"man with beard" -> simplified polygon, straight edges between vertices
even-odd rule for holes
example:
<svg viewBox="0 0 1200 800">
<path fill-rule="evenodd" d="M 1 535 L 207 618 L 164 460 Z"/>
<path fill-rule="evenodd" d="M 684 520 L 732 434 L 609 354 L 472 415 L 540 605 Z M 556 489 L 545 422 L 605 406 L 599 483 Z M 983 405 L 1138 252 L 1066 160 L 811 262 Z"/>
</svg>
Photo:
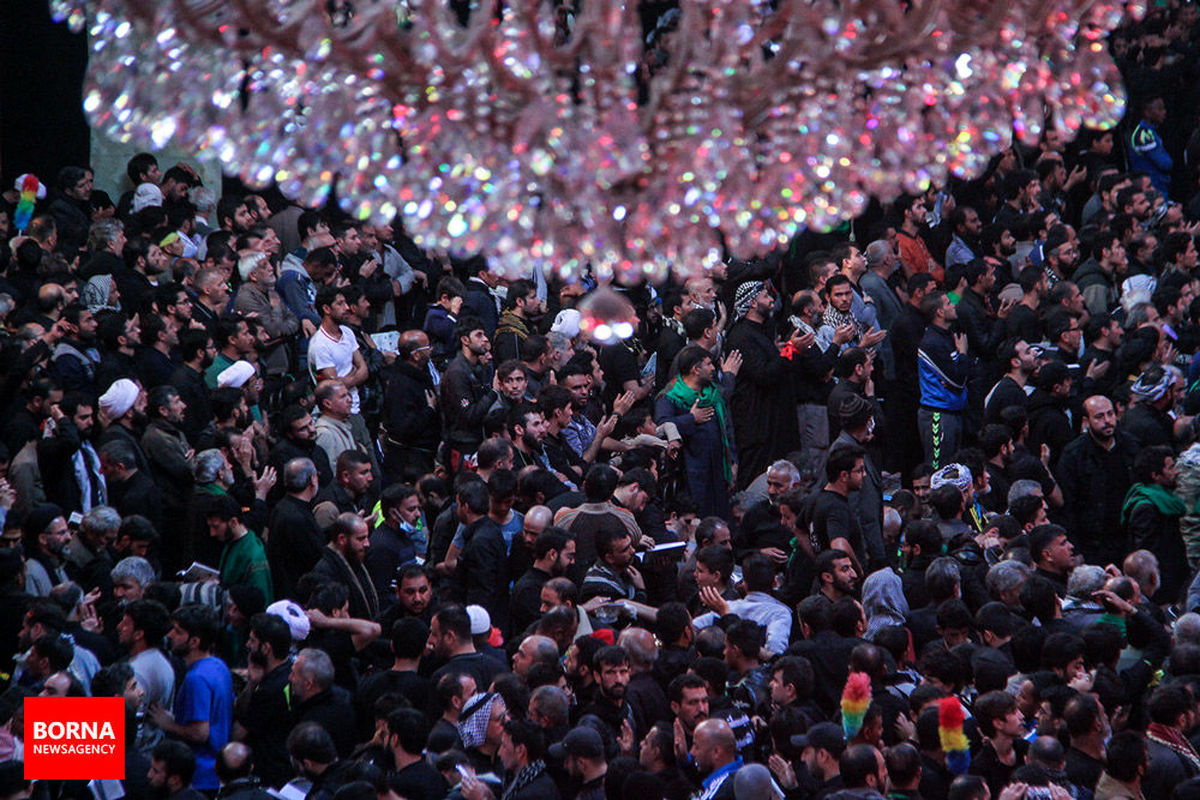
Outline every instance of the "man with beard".
<svg viewBox="0 0 1200 800">
<path fill-rule="evenodd" d="M 571 420 L 562 430 L 561 434 L 564 441 L 580 456 L 593 446 L 596 435 L 596 426 L 586 411 L 592 406 L 592 376 L 589 369 L 577 361 L 572 361 L 559 373 L 558 382 L 571 393 Z M 614 403 L 614 413 L 624 413 Z M 626 412 L 629 407 L 622 405 Z"/>
<path fill-rule="evenodd" d="M 677 760 L 686 763 L 695 730 L 709 715 L 709 692 L 707 682 L 699 675 L 688 672 L 675 677 L 668 686 L 667 693 L 670 708 L 675 717 L 673 725 L 674 735 L 674 750 Z"/>
<path fill-rule="evenodd" d="M 134 672 L 139 684 L 145 692 L 145 707 L 169 703 L 174 695 L 175 674 L 170 662 L 161 649 L 161 642 L 171 626 L 168 611 L 157 601 L 139 599 L 122 604 L 116 630 L 118 644 L 127 651 L 129 663 Z"/>
<path fill-rule="evenodd" d="M 176 367 L 171 355 L 179 344 L 179 324 L 172 316 L 149 313 L 142 320 L 140 341 L 141 345 L 135 357 L 137 373 L 141 378 L 145 388 L 152 389 L 168 383 Z"/>
<path fill-rule="evenodd" d="M 799 440 L 796 400 L 791 384 L 792 362 L 780 355 L 771 319 L 775 296 L 767 283 L 748 280 L 738 287 L 734 307 L 739 319 L 728 332 L 726 348 L 741 352 L 743 362 L 736 379 L 730 409 L 734 423 L 734 434 L 739 456 L 737 488 L 745 488 L 774 460 L 792 452 Z M 788 340 L 793 350 L 800 354 L 812 346 L 813 338 L 798 331 Z"/>
<path fill-rule="evenodd" d="M 563 576 L 574 563 L 576 547 L 574 539 L 558 528 L 548 528 L 538 535 L 533 548 L 533 565 L 514 583 L 511 595 L 512 625 L 514 631 L 524 631 L 541 617 L 541 592 L 544 585 L 553 578 Z"/>
<path fill-rule="evenodd" d="M 1168 446 L 1151 446 L 1141 450 L 1134 459 L 1132 474 L 1135 481 L 1126 495 L 1121 510 L 1121 522 L 1130 541 L 1126 549 L 1147 550 L 1157 558 L 1160 566 L 1160 587 L 1151 599 L 1156 603 L 1175 602 L 1188 577 L 1186 552 L 1179 528 L 1180 520 L 1187 510 L 1183 502 L 1172 493 L 1177 479 L 1177 469 L 1173 451 Z"/>
<path fill-rule="evenodd" d="M 1109 229 L 1099 233 L 1093 244 L 1093 255 L 1076 270 L 1072 277 L 1083 296 L 1087 309 L 1092 317 L 1106 313 L 1115 307 L 1119 298 L 1119 285 L 1126 273 L 1128 262 L 1121 235 Z"/>
<path fill-rule="evenodd" d="M 592 662 L 592 670 L 596 680 L 598 689 L 591 703 L 581 708 L 580 715 L 594 715 L 608 726 L 614 739 L 620 738 L 624 724 L 628 724 L 632 730 L 634 723 L 633 713 L 625 697 L 630 679 L 630 667 L 628 654 L 619 644 L 602 647 L 594 656 Z"/>
<path fill-rule="evenodd" d="M 596 563 L 587 571 L 581 586 L 581 601 L 585 602 L 597 597 L 605 598 L 609 602 L 630 600 L 640 603 L 646 603 L 645 584 L 639 571 L 632 566 L 634 559 L 634 549 L 632 537 L 626 529 L 606 526 L 595 533 Z"/>
<path fill-rule="evenodd" d="M 373 482 L 372 464 L 367 456 L 356 450 L 346 450 L 337 458 L 336 481 L 323 487 L 314 500 L 314 515 L 319 526 L 323 529 L 328 527 L 340 513 L 355 513 L 365 518 L 371 515 L 371 489 Z"/>
<path fill-rule="evenodd" d="M 1005 340 L 998 347 L 998 363 L 1009 367 L 1004 375 L 990 390 L 984 399 L 985 411 L 985 420 L 989 423 L 999 423 L 1001 419 L 1000 412 L 1005 408 L 1012 406 L 1028 407 L 1027 383 L 1037 368 L 1037 358 L 1026 341 L 1018 338 Z"/>
<path fill-rule="evenodd" d="M 64 308 L 59 324 L 66 334 L 55 345 L 51 359 L 51 367 L 58 384 L 66 391 L 93 391 L 98 358 L 95 354 L 95 343 L 97 324 L 92 312 L 78 303 L 73 303 Z"/>
<path fill-rule="evenodd" d="M 966 406 L 969 366 L 966 335 L 951 332 L 951 324 L 958 318 L 955 306 L 944 291 L 928 292 L 920 307 L 928 323 L 918 351 L 918 370 L 920 393 L 919 428 L 926 461 L 936 469 L 948 462 L 949 456 L 958 450 L 963 428 L 963 412 Z"/>
<path fill-rule="evenodd" d="M 825 468 L 826 482 L 822 490 L 806 502 L 801 516 L 808 525 L 810 535 L 796 539 L 803 556 L 793 559 L 793 564 L 819 562 L 817 554 L 828 549 L 840 549 L 855 561 L 863 548 L 862 526 L 849 501 L 850 494 L 861 490 L 865 475 L 865 451 L 856 444 L 844 444 L 831 451 Z M 807 581 L 813 574 L 802 570 L 790 570 L 789 581 L 798 598 L 808 594 Z"/>
<path fill-rule="evenodd" d="M 194 481 L 191 462 L 194 453 L 182 429 L 187 407 L 179 392 L 172 385 L 163 385 L 151 392 L 147 405 L 150 422 L 141 440 L 142 448 L 170 509 L 180 509 L 184 506 Z"/>
<path fill-rule="evenodd" d="M 140 341 L 141 334 L 137 321 L 121 313 L 113 313 L 105 316 L 97 328 L 97 338 L 104 351 L 95 372 L 95 391 L 99 394 L 104 394 L 117 379 L 132 377 L 140 379 L 135 358 L 135 347 Z"/>
<path fill-rule="evenodd" d="M 431 582 L 427 571 L 424 566 L 414 562 L 401 567 L 397 571 L 393 582 L 394 588 L 393 606 L 381 618 L 381 624 L 385 630 L 390 629 L 390 625 L 399 619 L 410 617 L 418 619 L 428 624 L 431 620 L 433 609 L 438 605 L 435 601 Z"/>
<path fill-rule="evenodd" d="M 1130 550 L 1121 533 L 1121 505 L 1131 484 L 1133 467 L 1139 448 L 1129 435 L 1117 429 L 1117 421 L 1112 402 L 1107 397 L 1096 395 L 1086 399 L 1083 403 L 1085 431 L 1065 447 L 1055 470 L 1055 475 L 1063 492 L 1065 525 L 1087 563 L 1104 564 L 1118 562 Z"/>
<path fill-rule="evenodd" d="M 83 393 L 72 391 L 65 393 L 61 403 L 51 407 L 51 416 L 46 437 L 37 442 L 38 465 L 47 497 L 61 503 L 64 507 L 84 511 L 106 502 L 106 489 L 98 455 L 91 442 L 92 435 L 96 430 L 93 400 Z"/>
<path fill-rule="evenodd" d="M 297 458 L 306 458 L 312 461 L 317 470 L 320 485 L 325 486 L 332 482 L 333 475 L 328 458 L 323 450 L 316 445 L 316 428 L 311 413 L 302 406 L 293 404 L 285 408 L 277 416 L 279 439 L 270 451 L 268 462 L 280 475 L 287 462 Z M 284 494 L 283 486 L 277 483 L 270 496 L 270 500 L 272 504 Z"/>
<path fill-rule="evenodd" d="M 385 460 L 388 475 L 405 481 L 414 482 L 433 469 L 437 448 L 440 441 L 441 424 L 438 412 L 438 400 L 429 366 L 431 347 L 428 335 L 421 330 L 408 330 L 400 336 L 396 361 L 386 372 L 386 387 L 384 392 Z"/>
<path fill-rule="evenodd" d="M 251 618 L 247 644 L 249 663 L 246 686 L 236 699 L 234 705 L 234 736 L 253 748 L 255 772 L 267 786 L 280 786 L 293 775 L 286 748 L 286 739 L 292 723 L 288 694 L 288 685 L 291 666 L 290 652 L 292 639 L 288 625 L 280 616 L 260 612 Z"/>
<path fill-rule="evenodd" d="M 294 597 L 297 581 L 314 567 L 322 555 L 322 537 L 312 513 L 312 501 L 318 492 L 317 471 L 311 459 L 297 458 L 286 462 L 281 479 L 287 494 L 271 508 L 268 524 L 268 559 L 272 566 L 272 579 L 277 595 L 281 597 Z"/>
<path fill-rule="evenodd" d="M 350 616 L 356 619 L 375 619 L 379 610 L 379 599 L 369 575 L 364 565 L 364 558 L 370 544 L 369 531 L 366 522 L 356 513 L 340 513 L 325 533 L 329 543 L 322 551 L 321 556 L 311 573 L 322 579 L 345 585 L 350 591 Z"/>
<path fill-rule="evenodd" d="M 267 253 L 252 252 L 241 255 L 238 268 L 243 282 L 234 300 L 233 311 L 246 316 L 253 315 L 257 322 L 266 330 L 268 340 L 261 353 L 260 366 L 265 376 L 282 376 L 288 369 L 288 341 L 298 333 L 300 326 L 299 321 L 274 290 L 276 279 L 274 268 Z"/>
<path fill-rule="evenodd" d="M 493 340 L 493 355 L 497 364 L 510 360 L 519 360 L 521 345 L 528 336 L 534 332 L 531 326 L 540 317 L 544 310 L 542 303 L 538 298 L 534 284 L 527 280 L 517 280 L 508 287 L 505 303 L 506 307 L 500 317 Z"/>
<path fill-rule="evenodd" d="M 203 800 L 204 796 L 192 788 L 197 764 L 195 755 L 189 747 L 181 742 L 167 740 L 159 743 L 154 747 L 147 776 L 148 784 L 155 797 L 167 800 Z"/>
<path fill-rule="evenodd" d="M 244 518 L 246 514 L 230 495 L 224 494 L 213 498 L 204 510 L 209 534 L 215 539 L 224 543 L 219 564 L 221 586 L 227 589 L 239 585 L 253 586 L 259 590 L 268 605 L 274 601 L 274 594 L 269 566 L 263 544 L 257 533 L 246 526 Z"/>
<path fill-rule="evenodd" d="M 508 632 L 509 605 L 507 549 L 500 526 L 489 516 L 490 500 L 487 484 L 475 480 L 465 483 L 459 490 L 457 496 L 457 510 L 459 522 L 464 526 L 463 537 L 464 544 L 455 575 L 456 582 L 460 595 L 467 604 L 479 605 L 489 610 L 496 625 L 503 632 Z"/>
<path fill-rule="evenodd" d="M 45 502 L 36 506 L 27 514 L 22 527 L 25 557 L 26 591 L 34 597 L 47 597 L 53 587 L 67 580 L 64 563 L 65 551 L 71 536 L 61 507 Z"/>
<path fill-rule="evenodd" d="M 147 712 L 152 721 L 169 736 L 187 743 L 196 757 L 197 769 L 193 784 L 196 788 L 207 791 L 220 788 L 214 768 L 217 753 L 229 741 L 232 724 L 233 696 L 232 677 L 224 662 L 213 654 L 221 635 L 221 624 L 216 614 L 210 607 L 195 604 L 183 606 L 173 614 L 167 640 L 173 654 L 183 661 L 188 669 L 174 701 L 172 712 L 159 705 L 151 705 Z"/>
<path fill-rule="evenodd" d="M 204 372 L 204 383 L 211 392 L 218 388 L 218 377 L 223 371 L 237 362 L 245 359 L 255 352 L 256 338 L 246 320 L 234 314 L 224 314 L 217 320 L 215 340 L 219 346 L 219 350 Z"/>
<path fill-rule="evenodd" d="M 109 503 L 123 517 L 138 514 L 146 516 L 157 531 L 162 529 L 163 495 L 148 471 L 138 468 L 135 451 L 123 441 L 111 441 L 100 448 L 101 469 L 105 478 Z"/>
<path fill-rule="evenodd" d="M 121 378 L 113 383 L 99 399 L 99 404 L 102 415 L 107 421 L 105 430 L 99 438 L 98 443 L 101 449 L 109 443 L 116 441 L 125 445 L 134 453 L 136 469 L 149 472 L 149 463 L 138 441 L 138 433 L 146 427 L 146 396 L 138 384 L 126 378 Z"/>
<path fill-rule="evenodd" d="M 424 554 L 424 541 L 418 541 L 418 530 L 421 520 L 421 507 L 420 498 L 415 488 L 406 484 L 392 484 L 383 491 L 378 506 L 382 519 L 371 535 L 365 561 L 366 568 L 377 591 L 382 594 L 390 588 L 399 568 L 416 562 L 418 556 Z M 394 598 L 385 596 L 382 600 L 386 608 L 394 604 Z"/>
<path fill-rule="evenodd" d="M 697 514 L 729 517 L 729 486 L 732 480 L 732 446 L 730 440 L 732 425 L 727 405 L 715 382 L 717 367 L 711 352 L 695 346 L 687 346 L 678 355 L 679 374 L 656 401 L 654 417 L 656 424 L 674 423 L 683 439 L 682 454 L 688 489 L 697 506 Z"/>
<path fill-rule="evenodd" d="M 489 367 L 491 346 L 482 322 L 472 317 L 459 321 L 454 334 L 459 346 L 459 352 L 448 366 L 440 386 L 440 407 L 445 417 L 446 464 L 454 474 L 463 468 L 462 458 L 476 451 L 483 439 L 483 420 L 498 395 L 498 387 Z"/>
<path fill-rule="evenodd" d="M 184 401 L 184 416 L 179 424 L 189 441 L 194 442 L 195 438 L 212 420 L 209 390 L 202 375 L 214 358 L 216 353 L 211 336 L 206 331 L 189 330 L 181 335 L 179 349 L 182 362 L 171 376 L 169 384 Z"/>
<path fill-rule="evenodd" d="M 578 484 L 553 468 L 544 448 L 544 440 L 546 436 L 546 425 L 543 412 L 539 407 L 530 403 L 519 403 L 512 408 L 507 417 L 507 426 L 514 449 L 514 468 L 518 470 L 531 466 L 542 467 L 554 474 L 558 481 L 573 490 Z"/>
</svg>

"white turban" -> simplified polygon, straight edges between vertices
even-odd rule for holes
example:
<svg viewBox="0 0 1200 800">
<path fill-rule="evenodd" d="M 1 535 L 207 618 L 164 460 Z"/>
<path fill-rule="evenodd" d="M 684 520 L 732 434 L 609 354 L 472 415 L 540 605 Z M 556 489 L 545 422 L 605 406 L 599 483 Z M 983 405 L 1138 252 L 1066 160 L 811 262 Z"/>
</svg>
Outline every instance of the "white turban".
<svg viewBox="0 0 1200 800">
<path fill-rule="evenodd" d="M 134 406 L 140 392 L 138 385 L 130 379 L 123 378 L 116 380 L 99 399 L 100 407 L 110 419 L 117 419 L 123 416 Z"/>
<path fill-rule="evenodd" d="M 162 207 L 164 199 L 161 189 L 156 185 L 152 183 L 142 183 L 137 187 L 132 200 L 131 209 L 133 213 L 137 213 L 148 207 Z"/>
<path fill-rule="evenodd" d="M 239 360 L 218 374 L 217 381 L 219 388 L 240 388 L 255 375 L 255 368 L 249 361 Z"/>
</svg>

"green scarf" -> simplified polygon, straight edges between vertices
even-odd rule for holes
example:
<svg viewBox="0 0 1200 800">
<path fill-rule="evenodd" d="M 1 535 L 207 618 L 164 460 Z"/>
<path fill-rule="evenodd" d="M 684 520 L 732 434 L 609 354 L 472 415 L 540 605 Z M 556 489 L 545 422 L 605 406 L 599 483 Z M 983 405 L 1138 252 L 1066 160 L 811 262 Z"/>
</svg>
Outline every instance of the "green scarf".
<svg viewBox="0 0 1200 800">
<path fill-rule="evenodd" d="M 1161 513 L 1168 516 L 1183 516 L 1188 512 L 1185 503 L 1159 484 L 1135 483 L 1129 490 L 1124 500 L 1121 513 L 1122 524 L 1127 523 L 1129 515 L 1134 507 L 1141 503 L 1146 502 L 1150 503 Z"/>
<path fill-rule="evenodd" d="M 731 450 L 727 435 L 726 405 L 715 385 L 711 384 L 698 391 L 688 386 L 681 377 L 677 377 L 674 382 L 665 392 L 665 396 L 685 409 L 689 409 L 699 401 L 699 407 L 713 407 L 720 430 L 723 447 L 723 473 L 727 481 L 732 480 L 732 469 L 730 455 Z"/>
</svg>

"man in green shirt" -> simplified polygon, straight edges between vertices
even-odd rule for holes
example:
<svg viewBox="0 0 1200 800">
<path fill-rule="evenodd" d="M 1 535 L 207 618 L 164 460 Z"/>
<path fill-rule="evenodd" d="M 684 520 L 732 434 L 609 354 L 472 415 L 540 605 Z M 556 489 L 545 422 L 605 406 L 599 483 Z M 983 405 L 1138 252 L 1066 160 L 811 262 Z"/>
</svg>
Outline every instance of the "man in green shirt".
<svg viewBox="0 0 1200 800">
<path fill-rule="evenodd" d="M 206 513 L 206 517 L 210 535 L 224 543 L 219 568 L 221 586 L 228 588 L 238 585 L 249 585 L 259 589 L 268 605 L 274 601 L 272 580 L 264 546 L 257 534 L 246 527 L 243 520 L 243 511 L 232 497 L 226 494 L 211 498 Z"/>
</svg>

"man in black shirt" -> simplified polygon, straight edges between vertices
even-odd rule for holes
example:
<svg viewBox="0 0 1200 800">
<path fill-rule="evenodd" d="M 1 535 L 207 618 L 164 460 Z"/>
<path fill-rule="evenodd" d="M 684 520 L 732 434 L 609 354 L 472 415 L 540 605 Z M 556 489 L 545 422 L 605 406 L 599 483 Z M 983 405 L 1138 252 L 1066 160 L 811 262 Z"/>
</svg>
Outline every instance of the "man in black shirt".
<svg viewBox="0 0 1200 800">
<path fill-rule="evenodd" d="M 266 786 L 280 786 L 292 776 L 293 772 L 287 752 L 286 741 L 292 722 L 288 696 L 289 675 L 291 668 L 290 650 L 292 640 L 289 626 L 281 617 L 274 614 L 260 613 L 251 618 L 247 646 L 249 657 L 246 688 L 236 699 L 234 709 L 236 727 L 244 732 L 244 740 L 253 750 L 256 772 Z"/>
<path fill-rule="evenodd" d="M 1010 406 L 1018 406 L 1024 408 L 1028 406 L 1027 382 L 1037 368 L 1037 359 L 1024 339 L 1015 338 L 1006 340 L 999 345 L 997 362 L 1008 367 L 1007 373 L 990 389 L 985 398 L 985 421 L 990 424 L 999 423 L 1001 410 Z"/>
<path fill-rule="evenodd" d="M 854 555 L 860 565 L 865 559 L 861 524 L 849 502 L 850 493 L 861 489 L 865 473 L 863 449 L 856 445 L 845 445 L 832 450 L 826 465 L 827 484 L 812 500 L 810 519 L 811 523 L 810 543 L 814 553 L 832 548 L 841 549 Z"/>
<path fill-rule="evenodd" d="M 512 631 L 521 633 L 541 617 L 541 589 L 551 578 L 561 576 L 574 564 L 576 544 L 562 529 L 550 528 L 538 535 L 533 548 L 534 564 L 514 583 L 511 594 Z"/>
<path fill-rule="evenodd" d="M 429 627 L 417 619 L 410 617 L 397 620 L 390 630 L 391 650 L 395 660 L 389 669 L 373 673 L 360 682 L 354 698 L 360 739 L 365 740 L 372 737 L 375 717 L 374 704 L 383 694 L 396 693 L 406 698 L 413 708 L 424 708 L 432 688 L 428 679 L 418 674 L 418 665 L 429 637 Z"/>
<path fill-rule="evenodd" d="M 429 725 L 424 714 L 414 708 L 398 708 L 387 717 L 388 732 L 387 743 L 392 752 L 396 770 L 388 776 L 388 785 L 392 792 L 409 800 L 440 800 L 445 796 L 447 788 L 442 776 L 424 757 L 424 751 L 429 731 Z"/>
</svg>

